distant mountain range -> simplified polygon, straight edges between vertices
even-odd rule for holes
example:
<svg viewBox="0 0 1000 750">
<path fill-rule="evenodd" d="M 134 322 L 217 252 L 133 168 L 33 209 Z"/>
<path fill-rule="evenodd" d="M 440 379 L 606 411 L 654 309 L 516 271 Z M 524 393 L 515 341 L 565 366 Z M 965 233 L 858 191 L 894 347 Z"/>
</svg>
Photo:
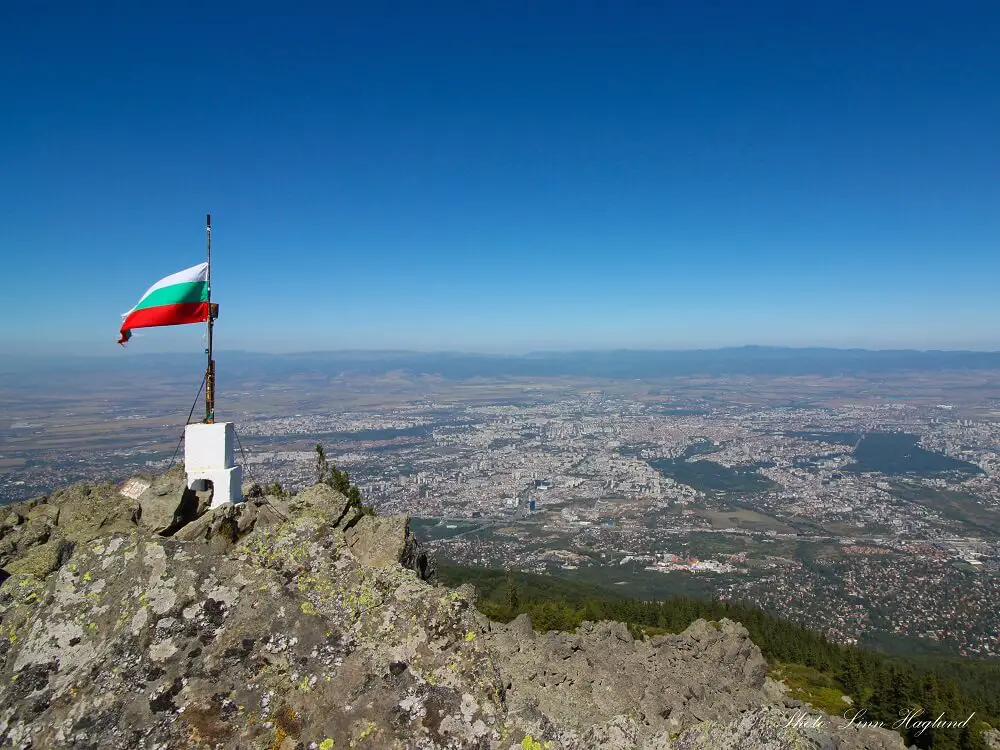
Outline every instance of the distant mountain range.
<svg viewBox="0 0 1000 750">
<path fill-rule="evenodd" d="M 956 351 L 881 350 L 747 346 L 743 347 L 696 350 L 620 350 L 564 352 L 536 352 L 520 355 L 497 355 L 451 352 L 428 353 L 407 351 L 339 351 L 286 354 L 267 354 L 237 351 L 221 351 L 216 354 L 220 376 L 252 371 L 259 375 L 344 374 L 376 376 L 398 371 L 417 376 L 438 376 L 448 379 L 573 376 L 597 378 L 653 379 L 663 377 L 701 375 L 860 375 L 957 370 L 1000 370 L 1000 352 Z M 119 357 L 5 357 L 0 363 L 0 373 L 15 375 L 29 371 L 53 373 L 160 370 L 165 373 L 202 368 L 204 354 L 164 354 L 130 355 Z"/>
</svg>

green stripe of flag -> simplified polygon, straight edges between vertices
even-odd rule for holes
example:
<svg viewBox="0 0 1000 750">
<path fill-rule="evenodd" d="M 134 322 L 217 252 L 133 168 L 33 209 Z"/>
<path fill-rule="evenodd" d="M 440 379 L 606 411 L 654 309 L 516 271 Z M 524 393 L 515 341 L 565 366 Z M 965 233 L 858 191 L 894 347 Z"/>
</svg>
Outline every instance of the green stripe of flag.
<svg viewBox="0 0 1000 750">
<path fill-rule="evenodd" d="M 153 291 L 139 302 L 134 310 L 140 310 L 165 305 L 192 303 L 204 302 L 208 300 L 208 286 L 206 281 L 180 283 L 160 288 Z"/>
</svg>

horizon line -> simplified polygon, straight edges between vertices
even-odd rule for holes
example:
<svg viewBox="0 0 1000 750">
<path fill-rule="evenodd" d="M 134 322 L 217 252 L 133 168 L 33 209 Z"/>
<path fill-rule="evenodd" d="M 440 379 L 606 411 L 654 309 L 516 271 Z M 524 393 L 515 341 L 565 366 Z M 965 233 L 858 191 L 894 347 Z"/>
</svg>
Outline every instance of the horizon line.
<svg viewBox="0 0 1000 750">
<path fill-rule="evenodd" d="M 758 350 L 762 351 L 803 352 L 817 351 L 855 353 L 968 354 L 1000 354 L 1000 349 L 955 349 L 900 347 L 846 347 L 815 345 L 774 345 L 744 344 L 726 346 L 673 348 L 617 347 L 582 349 L 538 349 L 515 352 L 489 352 L 466 349 L 414 349 L 380 348 L 310 349 L 282 352 L 271 352 L 247 349 L 216 349 L 215 355 L 235 354 L 272 357 L 293 356 L 344 355 L 394 355 L 447 356 L 461 355 L 491 358 L 512 358 L 536 356 L 561 356 L 628 353 L 633 354 L 679 354 Z M 121 355 L 120 351 L 104 353 L 87 354 L 27 353 L 6 353 L 6 357 L 25 359 L 39 358 L 82 359 L 110 359 Z M 203 351 L 172 351 L 128 352 L 128 357 L 167 356 L 204 356 Z"/>
</svg>

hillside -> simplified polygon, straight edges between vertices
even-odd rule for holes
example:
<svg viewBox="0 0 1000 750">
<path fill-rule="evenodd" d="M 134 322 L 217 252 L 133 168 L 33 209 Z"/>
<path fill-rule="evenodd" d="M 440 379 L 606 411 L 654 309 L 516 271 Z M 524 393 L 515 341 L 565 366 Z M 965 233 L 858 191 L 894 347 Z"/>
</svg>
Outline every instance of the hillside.
<svg viewBox="0 0 1000 750">
<path fill-rule="evenodd" d="M 679 633 L 659 632 L 637 640 L 635 629 L 606 619 L 580 622 L 569 632 L 536 633 L 525 614 L 503 623 L 477 611 L 475 588 L 438 586 L 405 518 L 367 516 L 352 499 L 322 483 L 292 497 L 255 495 L 244 504 L 206 511 L 204 498 L 184 489 L 181 471 L 157 477 L 135 501 L 111 485 L 78 485 L 8 508 L 0 526 L 0 659 L 0 746 L 23 748 L 388 748 L 777 748 L 903 748 L 899 734 L 848 725 L 786 695 L 745 627 L 729 619 L 696 619 Z"/>
</svg>

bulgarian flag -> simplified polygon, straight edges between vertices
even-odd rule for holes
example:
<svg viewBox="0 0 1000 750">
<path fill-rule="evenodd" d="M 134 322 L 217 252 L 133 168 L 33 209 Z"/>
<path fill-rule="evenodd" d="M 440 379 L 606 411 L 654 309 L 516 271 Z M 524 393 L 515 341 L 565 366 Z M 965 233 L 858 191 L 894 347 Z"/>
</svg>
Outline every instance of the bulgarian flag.
<svg viewBox="0 0 1000 750">
<path fill-rule="evenodd" d="M 123 345 L 130 339 L 132 329 L 204 322 L 208 319 L 209 311 L 208 263 L 203 263 L 173 274 L 158 281 L 148 289 L 134 308 L 124 315 L 118 343 Z"/>
</svg>

